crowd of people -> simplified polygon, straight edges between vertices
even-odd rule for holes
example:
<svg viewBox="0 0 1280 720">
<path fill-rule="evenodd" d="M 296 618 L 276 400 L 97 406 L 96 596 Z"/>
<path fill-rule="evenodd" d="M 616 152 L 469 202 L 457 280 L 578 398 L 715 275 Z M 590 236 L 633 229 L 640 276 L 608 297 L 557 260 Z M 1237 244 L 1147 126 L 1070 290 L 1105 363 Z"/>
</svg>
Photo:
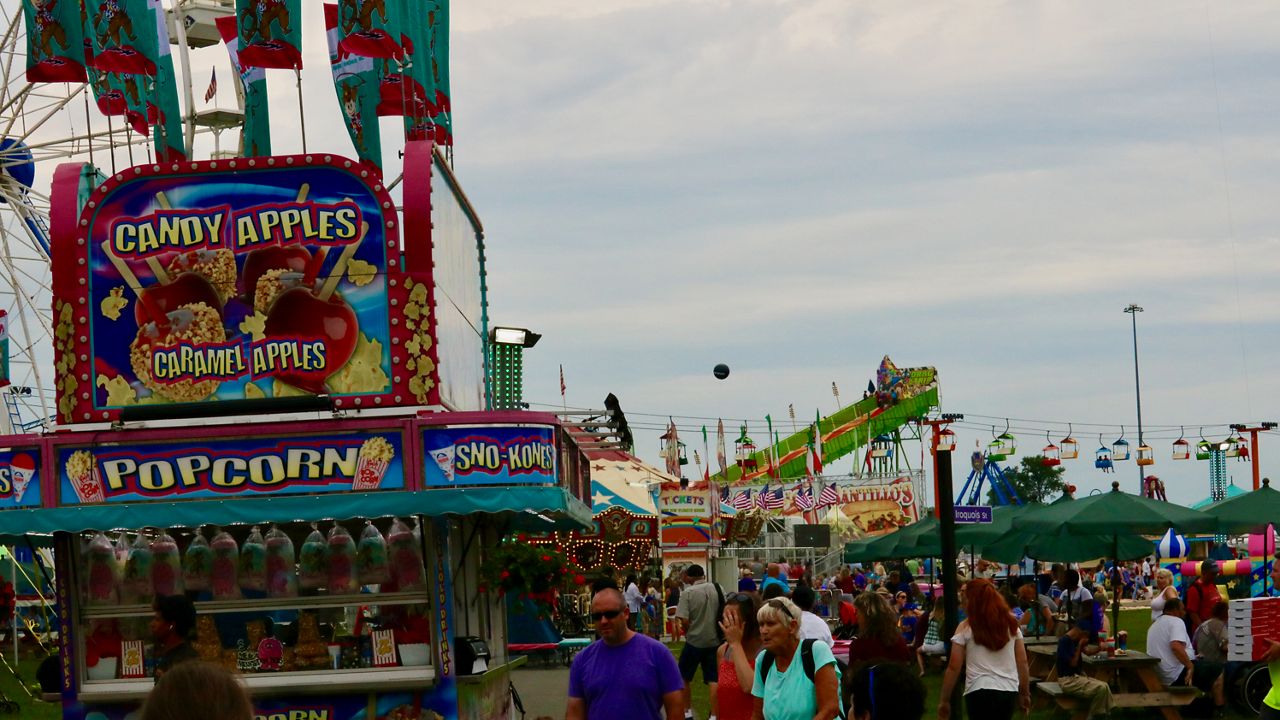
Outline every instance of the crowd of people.
<svg viewBox="0 0 1280 720">
<path fill-rule="evenodd" d="M 1159 660 L 1158 673 L 1167 687 L 1186 686 L 1202 689 L 1216 716 L 1224 714 L 1228 612 L 1217 586 L 1218 566 L 1212 559 L 1200 563 L 1198 579 L 1180 594 L 1169 571 L 1157 568 L 1146 582 L 1152 561 L 1107 566 L 1103 572 L 1056 564 L 1034 577 L 994 573 L 994 564 L 974 563 L 972 577 L 960 577 L 959 627 L 947 638 L 940 585 L 918 581 L 920 564 L 847 565 L 824 577 L 808 564 L 782 561 L 743 563 L 736 591 L 725 595 L 697 564 L 664 582 L 675 628 L 668 636 L 686 641 L 678 660 L 654 638 L 647 638 L 630 654 L 617 651 L 636 634 L 628 631 L 630 596 L 606 586 L 593 596 L 591 617 L 602 639 L 580 655 L 571 670 L 569 719 L 618 716 L 618 709 L 646 706 L 653 712 L 629 717 L 691 719 L 690 687 L 699 672 L 711 695 L 710 718 L 721 720 L 788 720 L 792 718 L 879 717 L 914 720 L 923 714 L 925 695 L 921 679 L 933 659 L 945 666 L 937 718 L 950 718 L 952 689 L 962 686 L 968 716 L 999 720 L 1028 709 L 1032 698 L 1025 638 L 1048 638 L 1056 643 L 1055 670 L 1063 694 L 1084 700 L 1090 717 L 1108 715 L 1115 704 L 1109 685 L 1087 674 L 1084 659 L 1103 651 L 1111 630 L 1108 606 L 1122 597 L 1149 602 L 1152 620 L 1145 651 Z M 848 640 L 847 664 L 832 652 L 837 638 Z M 893 715 L 871 712 L 887 703 L 892 701 Z M 653 668 L 647 673 L 619 672 L 636 666 Z M 1280 586 L 1280 571 L 1272 571 L 1272 581 Z M 1280 663 L 1279 642 L 1271 659 Z"/>
</svg>

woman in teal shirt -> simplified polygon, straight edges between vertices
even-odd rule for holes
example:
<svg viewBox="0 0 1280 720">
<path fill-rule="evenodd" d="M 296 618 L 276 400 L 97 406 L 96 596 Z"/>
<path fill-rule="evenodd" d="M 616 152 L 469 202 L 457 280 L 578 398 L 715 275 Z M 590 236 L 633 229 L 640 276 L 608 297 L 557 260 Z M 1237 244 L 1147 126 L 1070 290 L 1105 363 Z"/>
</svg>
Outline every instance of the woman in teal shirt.
<svg viewBox="0 0 1280 720">
<path fill-rule="evenodd" d="M 813 678 L 807 675 L 799 636 L 801 611 L 790 599 L 779 597 L 765 602 L 757 614 L 763 648 L 756 661 L 756 673 L 751 691 L 754 698 L 753 720 L 833 720 L 840 712 L 839 686 L 840 673 L 831 649 L 823 642 L 809 642 L 808 647 L 813 659 Z"/>
</svg>

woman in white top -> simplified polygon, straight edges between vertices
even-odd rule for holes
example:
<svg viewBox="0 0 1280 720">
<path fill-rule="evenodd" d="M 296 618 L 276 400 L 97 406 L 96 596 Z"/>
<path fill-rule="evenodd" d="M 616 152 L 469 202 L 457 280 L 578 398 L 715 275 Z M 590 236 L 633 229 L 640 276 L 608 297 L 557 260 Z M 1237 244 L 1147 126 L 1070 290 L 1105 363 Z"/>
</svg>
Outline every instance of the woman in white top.
<svg viewBox="0 0 1280 720">
<path fill-rule="evenodd" d="M 1178 592 L 1173 586 L 1173 574 L 1168 568 L 1159 568 L 1155 574 L 1156 591 L 1151 603 L 1151 617 L 1153 621 L 1163 615 L 1165 604 L 1167 600 L 1178 597 Z"/>
<path fill-rule="evenodd" d="M 961 623 L 952 639 L 950 662 L 944 675 L 938 712 L 938 720 L 948 720 L 951 716 L 950 697 L 962 670 L 965 675 L 965 701 L 968 717 L 986 720 L 1011 720 L 1016 707 L 1026 714 L 1030 708 L 1029 674 L 1025 648 L 1019 628 L 1006 601 L 988 579 L 973 579 L 964 586 L 967 619 Z"/>
</svg>

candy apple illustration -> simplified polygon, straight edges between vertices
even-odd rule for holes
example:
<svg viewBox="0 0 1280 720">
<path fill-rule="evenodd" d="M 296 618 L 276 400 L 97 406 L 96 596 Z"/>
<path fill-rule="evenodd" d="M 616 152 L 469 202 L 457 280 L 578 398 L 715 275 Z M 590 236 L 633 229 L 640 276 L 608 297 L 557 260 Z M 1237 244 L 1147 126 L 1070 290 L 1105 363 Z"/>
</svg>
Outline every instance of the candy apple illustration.
<svg viewBox="0 0 1280 720">
<path fill-rule="evenodd" d="M 324 256 L 323 249 L 316 254 L 309 263 L 300 285 L 285 291 L 276 298 L 267 316 L 264 333 L 267 340 L 323 341 L 325 350 L 325 368 L 316 372 L 304 372 L 297 370 L 284 370 L 274 374 L 281 381 L 313 394 L 324 394 L 326 380 L 343 367 L 353 354 L 359 337 L 358 319 L 350 305 L 335 291 L 348 263 L 358 248 L 368 229 L 368 223 L 363 223 L 358 238 L 343 249 L 327 280 L 316 290 L 315 278 Z"/>
<path fill-rule="evenodd" d="M 306 249 L 298 245 L 262 247 L 252 251 L 245 258 L 240 277 L 240 292 L 247 300 L 252 301 L 258 286 L 258 282 L 263 275 L 272 270 L 285 270 L 295 272 L 303 272 L 313 255 Z"/>
<path fill-rule="evenodd" d="M 221 296 L 205 277 L 192 272 L 183 272 L 171 278 L 166 277 L 157 284 L 141 289 L 140 302 L 135 305 L 135 317 L 139 325 L 165 317 L 169 313 L 189 304 L 202 303 L 221 312 L 222 304 Z"/>
</svg>

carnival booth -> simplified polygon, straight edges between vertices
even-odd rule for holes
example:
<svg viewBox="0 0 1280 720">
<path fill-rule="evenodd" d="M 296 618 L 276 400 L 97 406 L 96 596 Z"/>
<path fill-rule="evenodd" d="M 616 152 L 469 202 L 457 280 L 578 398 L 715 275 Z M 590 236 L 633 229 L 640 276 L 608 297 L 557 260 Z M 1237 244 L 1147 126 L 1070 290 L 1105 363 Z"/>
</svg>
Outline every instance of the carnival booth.
<svg viewBox="0 0 1280 720">
<path fill-rule="evenodd" d="M 55 549 L 65 719 L 119 720 L 130 717 L 152 686 L 151 601 L 158 595 L 186 594 L 199 615 L 192 643 L 200 657 L 242 674 L 260 717 L 323 717 L 329 720 L 508 717 L 508 674 L 503 606 L 478 580 L 485 551 L 510 531 L 588 527 L 589 467 L 556 416 L 524 412 L 484 412 L 483 246 L 478 222 L 441 157 L 425 142 L 406 148 L 405 205 L 425 210 L 398 215 L 384 187 L 358 163 L 328 154 L 141 166 L 106 177 L 89 165 L 64 165 L 54 174 L 53 223 L 58 425 L 51 434 L 0 438 L 7 494 L 0 497 L 0 541 L 34 538 Z"/>
<path fill-rule="evenodd" d="M 623 571 L 641 570 L 649 565 L 658 536 L 658 512 L 652 489 L 660 482 L 672 481 L 671 477 L 624 451 L 594 451 L 587 453 L 591 476 L 591 497 L 593 520 L 589 529 L 556 532 L 537 538 L 536 542 L 553 543 L 564 552 L 572 566 L 583 573 L 611 567 Z"/>
</svg>

